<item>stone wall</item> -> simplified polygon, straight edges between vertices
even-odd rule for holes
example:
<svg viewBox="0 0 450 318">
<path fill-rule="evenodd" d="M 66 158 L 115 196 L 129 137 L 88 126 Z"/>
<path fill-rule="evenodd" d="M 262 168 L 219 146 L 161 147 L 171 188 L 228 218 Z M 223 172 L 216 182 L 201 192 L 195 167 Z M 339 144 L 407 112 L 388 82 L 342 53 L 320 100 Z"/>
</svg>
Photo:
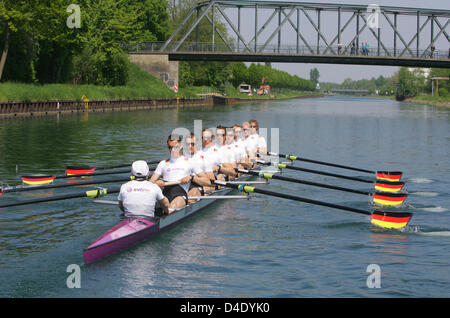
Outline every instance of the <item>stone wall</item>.
<svg viewBox="0 0 450 318">
<path fill-rule="evenodd" d="M 153 54 L 139 53 L 130 53 L 129 55 L 130 61 L 134 63 L 144 70 L 156 77 L 160 79 L 165 83 L 171 88 L 178 84 L 178 61 L 169 61 L 167 54 L 159 54 L 151 53 Z"/>
</svg>

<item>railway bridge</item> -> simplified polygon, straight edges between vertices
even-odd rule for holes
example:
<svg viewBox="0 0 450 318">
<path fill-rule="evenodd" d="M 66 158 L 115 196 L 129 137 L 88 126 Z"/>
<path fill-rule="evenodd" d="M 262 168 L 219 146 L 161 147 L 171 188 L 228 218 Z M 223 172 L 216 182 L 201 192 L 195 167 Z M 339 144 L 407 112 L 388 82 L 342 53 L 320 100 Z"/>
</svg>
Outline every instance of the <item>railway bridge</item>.
<svg viewBox="0 0 450 318">
<path fill-rule="evenodd" d="M 258 62 L 313 63 L 450 68 L 450 10 L 368 5 L 352 5 L 304 2 L 209 0 L 192 7 L 166 42 L 149 42 L 124 46 L 134 59 L 153 59 L 152 55 L 165 55 L 168 64 L 178 61 L 233 61 Z"/>
</svg>

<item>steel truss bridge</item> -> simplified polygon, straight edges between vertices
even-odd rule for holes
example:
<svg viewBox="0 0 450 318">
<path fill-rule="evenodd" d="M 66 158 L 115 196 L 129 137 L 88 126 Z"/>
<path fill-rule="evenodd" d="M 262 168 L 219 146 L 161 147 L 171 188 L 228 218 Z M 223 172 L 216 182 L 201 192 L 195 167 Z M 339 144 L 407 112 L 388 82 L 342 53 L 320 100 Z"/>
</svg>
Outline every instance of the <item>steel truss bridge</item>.
<svg viewBox="0 0 450 318">
<path fill-rule="evenodd" d="M 169 60 L 270 62 L 316 63 L 433 67 L 450 68 L 450 39 L 449 34 L 450 10 L 442 10 L 415 8 L 296 2 L 211 0 L 197 4 L 191 9 L 166 42 L 148 42 L 126 47 L 130 53 L 169 54 Z M 200 42 L 199 25 L 205 18 L 210 26 L 210 42 Z M 222 33 L 218 27 L 219 22 L 227 28 L 229 36 Z M 371 44 L 367 50 L 362 48 L 366 41 Z"/>
</svg>

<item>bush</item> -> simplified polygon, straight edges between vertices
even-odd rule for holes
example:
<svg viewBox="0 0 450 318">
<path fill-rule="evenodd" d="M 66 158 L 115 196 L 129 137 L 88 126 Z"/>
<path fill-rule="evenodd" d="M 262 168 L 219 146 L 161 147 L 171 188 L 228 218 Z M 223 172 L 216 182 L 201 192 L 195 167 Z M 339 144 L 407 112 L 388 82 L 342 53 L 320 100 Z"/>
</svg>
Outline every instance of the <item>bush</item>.
<svg viewBox="0 0 450 318">
<path fill-rule="evenodd" d="M 446 88 L 440 88 L 438 91 L 439 96 L 446 97 L 449 95 L 449 94 Z"/>
</svg>

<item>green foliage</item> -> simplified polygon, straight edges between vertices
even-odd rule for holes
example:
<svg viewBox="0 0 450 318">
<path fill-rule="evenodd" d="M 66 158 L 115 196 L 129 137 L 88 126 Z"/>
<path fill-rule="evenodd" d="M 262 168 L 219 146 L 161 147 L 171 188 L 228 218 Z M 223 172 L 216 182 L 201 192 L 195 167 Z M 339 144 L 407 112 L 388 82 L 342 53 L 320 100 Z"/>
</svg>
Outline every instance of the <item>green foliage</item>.
<svg viewBox="0 0 450 318">
<path fill-rule="evenodd" d="M 418 69 L 409 70 L 409 69 L 405 67 L 401 67 L 399 71 L 398 70 L 398 75 L 396 83 L 398 88 L 398 94 L 402 96 L 406 96 L 410 97 L 418 95 L 420 92 L 424 91 L 426 85 L 425 76 L 422 70 Z"/>
<path fill-rule="evenodd" d="M 162 82 L 158 79 L 144 71 L 134 64 L 130 64 L 130 78 L 127 85 L 110 87 L 104 86 L 79 84 L 75 85 L 71 84 L 49 84 L 43 85 L 5 82 L 0 84 L 0 101 L 22 101 L 45 100 L 78 100 L 85 94 L 90 100 L 109 99 L 125 99 L 148 98 L 175 98 L 175 93 L 171 90 Z"/>
<path fill-rule="evenodd" d="M 70 29 L 65 23 L 71 12 L 65 11 L 72 0 L 16 0 L 0 1 L 0 47 L 5 48 L 5 43 L 9 43 L 9 50 L 4 69 L 3 81 L 15 81 L 41 83 L 56 83 L 71 82 L 81 84 L 110 85 L 125 85 L 129 79 L 130 65 L 128 58 L 121 45 L 149 41 L 164 41 L 171 32 L 166 0 L 78 0 L 81 12 L 81 28 Z M 5 39 L 9 31 L 9 42 Z"/>
<path fill-rule="evenodd" d="M 439 89 L 438 94 L 440 95 L 438 96 L 447 97 L 449 96 L 449 94 L 448 90 L 444 87 L 440 88 Z"/>
<path fill-rule="evenodd" d="M 290 75 L 289 73 L 272 68 L 268 66 L 257 64 L 252 63 L 247 70 L 247 77 L 241 82 L 245 82 L 253 87 L 259 87 L 262 83 L 262 78 L 265 77 L 265 83 L 271 86 L 271 88 L 282 88 L 295 90 L 300 91 L 315 91 L 315 84 L 312 82 L 301 78 L 295 75 Z M 242 72 L 238 74 L 245 74 L 245 72 Z M 238 76 L 233 74 L 233 77 Z"/>
<path fill-rule="evenodd" d="M 316 84 L 318 83 L 320 75 L 318 70 L 317 68 L 313 68 L 312 70 L 311 68 L 310 75 L 310 81 L 315 83 Z"/>
</svg>

